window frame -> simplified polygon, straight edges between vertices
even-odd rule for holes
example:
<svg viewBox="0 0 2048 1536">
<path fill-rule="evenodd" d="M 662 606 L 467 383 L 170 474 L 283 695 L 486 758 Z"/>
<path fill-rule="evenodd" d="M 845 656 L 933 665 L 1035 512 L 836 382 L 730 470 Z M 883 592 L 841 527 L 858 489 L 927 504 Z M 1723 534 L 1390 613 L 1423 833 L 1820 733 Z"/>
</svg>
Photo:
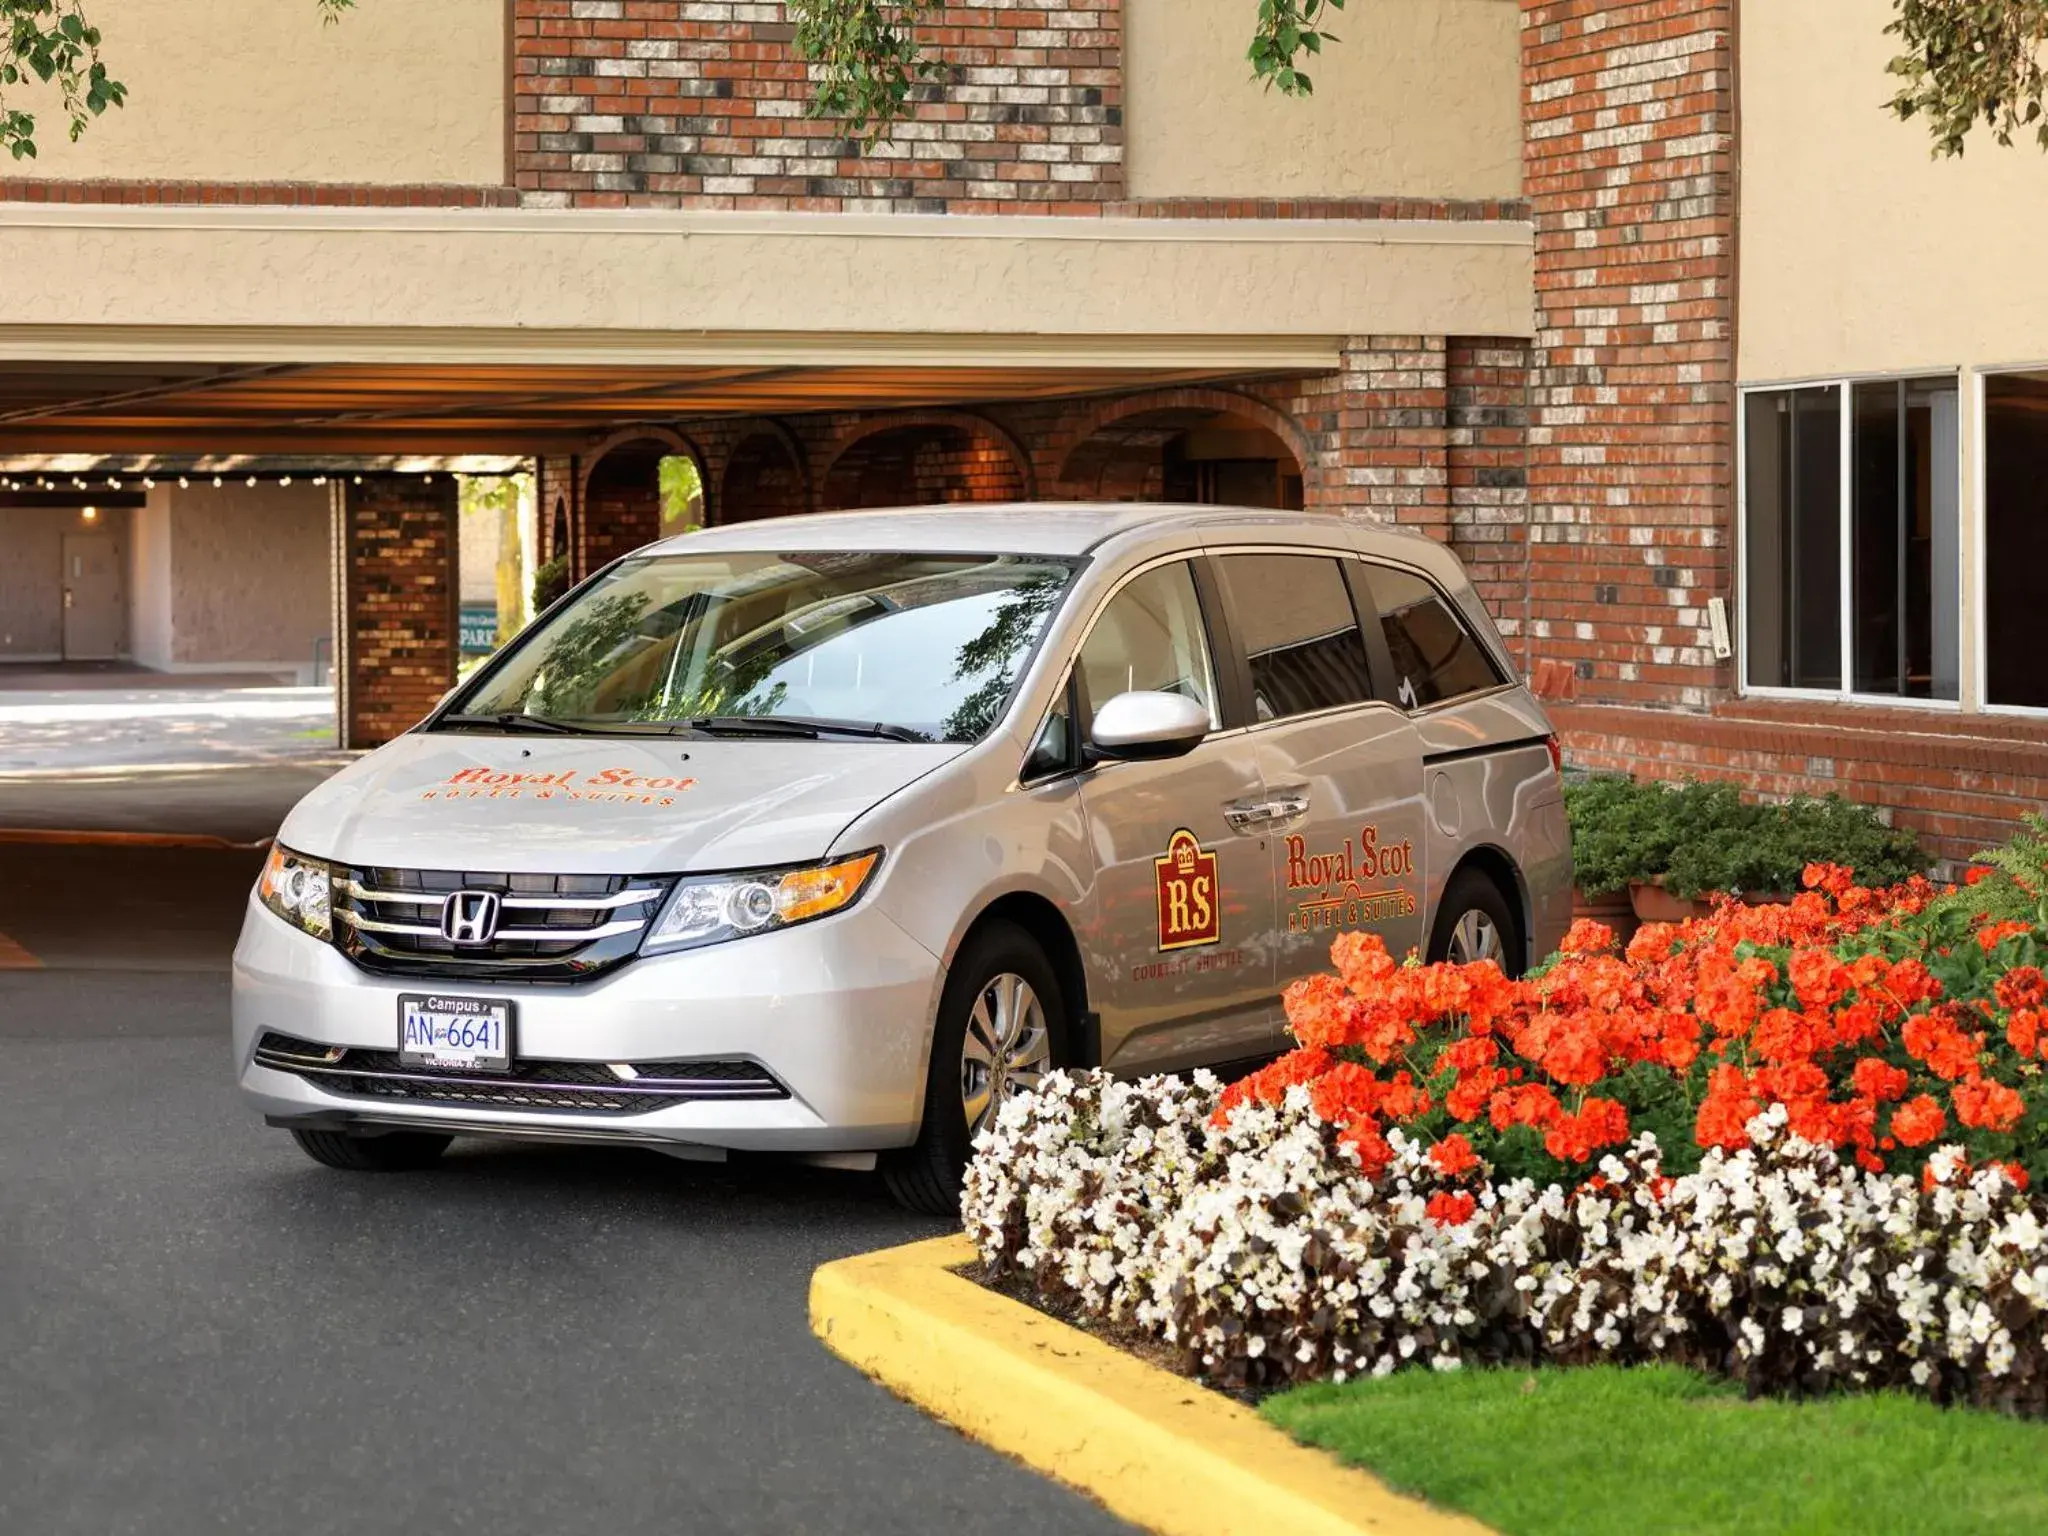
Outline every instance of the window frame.
<svg viewBox="0 0 2048 1536">
<path fill-rule="evenodd" d="M 1972 590 L 1982 591 L 1982 369 L 1937 366 L 1910 370 L 1893 369 L 1748 383 L 1737 387 L 1734 414 L 1735 531 L 1732 584 L 1737 600 L 1731 623 L 1737 697 L 1797 701 L 1829 700 L 1858 705 L 1961 714 L 1974 689 L 1982 653 L 1984 616 Z M 1973 420 L 1966 430 L 1959 420 L 1954 471 L 1957 516 L 1958 652 L 1957 699 L 1939 699 L 1856 691 L 1854 684 L 1854 386 L 1864 384 L 1952 378 L 1956 384 L 1959 414 L 1969 408 Z M 1836 688 L 1752 684 L 1749 678 L 1747 559 L 1750 541 L 1748 399 L 1753 396 L 1826 388 L 1839 390 L 1837 541 L 1838 662 L 1842 685 Z M 1960 545 L 1965 533 L 1974 533 L 1975 557 L 1964 555 Z M 1967 468 L 1973 465 L 1977 496 L 1972 503 Z M 1973 560 L 1977 568 L 1975 581 L 1966 580 Z M 2048 716 L 2048 709 L 2027 709 L 2026 713 Z M 1964 394 L 1973 382 L 1974 398 Z"/>
<path fill-rule="evenodd" d="M 1166 566 L 1181 564 L 1189 568 L 1215 695 L 1212 727 L 1203 739 L 1203 745 L 1243 728 L 1234 722 L 1234 713 L 1241 705 L 1241 678 L 1235 637 L 1220 641 L 1229 629 L 1221 592 L 1200 548 L 1188 548 L 1147 559 L 1119 577 L 1093 605 L 1066 650 L 1059 681 L 1028 740 L 1018 771 L 1019 786 L 1035 789 L 1088 773 L 1104 765 L 1106 760 L 1091 757 L 1083 724 L 1094 708 L 1079 666 L 1080 657 L 1110 605 L 1134 582 Z M 1030 775 L 1031 757 L 1050 715 L 1064 706 L 1075 721 L 1065 767 Z"/>
<path fill-rule="evenodd" d="M 1375 661 L 1376 676 L 1382 678 L 1381 698 L 1411 719 L 1495 696 L 1521 686 L 1519 675 L 1512 666 L 1504 666 L 1493 645 L 1472 626 L 1461 607 L 1430 573 L 1395 559 L 1369 554 L 1358 557 L 1353 599 L 1370 615 L 1369 650 Z M 1491 686 L 1411 707 L 1402 704 L 1394 692 L 1396 671 L 1385 636 L 1384 623 L 1365 571 L 1369 565 L 1418 579 L 1438 598 L 1457 626 L 1485 660 L 1496 680 Z"/>
<path fill-rule="evenodd" d="M 1334 549 L 1317 546 L 1285 544 L 1216 546 L 1203 550 L 1203 561 L 1229 636 L 1229 654 L 1235 686 L 1237 710 L 1234 717 L 1246 730 L 1259 730 L 1330 717 L 1385 701 L 1388 660 L 1369 598 L 1362 602 L 1358 555 L 1355 549 Z M 1324 558 L 1336 561 L 1366 655 L 1368 692 L 1366 698 L 1265 721 L 1257 719 L 1251 660 L 1243 639 L 1243 625 L 1221 564 L 1224 559 L 1238 556 Z"/>
<path fill-rule="evenodd" d="M 2022 719 L 2048 720 L 2048 706 L 1995 703 L 1989 697 L 1988 547 L 1989 543 L 1986 384 L 1992 374 L 2048 372 L 2048 360 L 1973 365 L 1963 370 L 1968 392 L 1963 398 L 1971 417 L 1961 434 L 1969 464 L 1966 529 L 1973 541 L 1962 561 L 1968 580 L 1963 593 L 1965 651 L 1961 692 L 1971 700 L 1973 713 Z"/>
</svg>

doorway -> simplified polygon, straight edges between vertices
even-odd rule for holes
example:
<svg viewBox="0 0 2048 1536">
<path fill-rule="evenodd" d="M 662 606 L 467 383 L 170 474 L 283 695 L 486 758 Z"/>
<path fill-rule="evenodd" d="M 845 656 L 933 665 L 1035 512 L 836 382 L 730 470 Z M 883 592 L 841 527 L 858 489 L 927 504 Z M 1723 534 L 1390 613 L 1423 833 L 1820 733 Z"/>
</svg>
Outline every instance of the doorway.
<svg viewBox="0 0 2048 1536">
<path fill-rule="evenodd" d="M 121 655 L 125 614 L 121 568 L 113 535 L 104 533 L 66 533 L 62 542 L 62 647 L 65 660 L 112 660 Z"/>
</svg>

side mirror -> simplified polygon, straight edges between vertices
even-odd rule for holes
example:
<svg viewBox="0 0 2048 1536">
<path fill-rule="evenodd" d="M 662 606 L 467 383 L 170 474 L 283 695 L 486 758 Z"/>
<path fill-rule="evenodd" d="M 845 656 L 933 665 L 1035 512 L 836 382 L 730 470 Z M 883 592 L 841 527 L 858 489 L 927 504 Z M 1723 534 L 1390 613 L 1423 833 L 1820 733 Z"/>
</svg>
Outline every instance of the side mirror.
<svg viewBox="0 0 2048 1536">
<path fill-rule="evenodd" d="M 1183 695 L 1151 691 L 1132 691 L 1113 696 L 1097 710 L 1090 735 L 1090 746 L 1098 757 L 1122 760 L 1156 760 L 1180 756 L 1192 750 L 1210 733 L 1211 723 L 1208 707 Z"/>
</svg>

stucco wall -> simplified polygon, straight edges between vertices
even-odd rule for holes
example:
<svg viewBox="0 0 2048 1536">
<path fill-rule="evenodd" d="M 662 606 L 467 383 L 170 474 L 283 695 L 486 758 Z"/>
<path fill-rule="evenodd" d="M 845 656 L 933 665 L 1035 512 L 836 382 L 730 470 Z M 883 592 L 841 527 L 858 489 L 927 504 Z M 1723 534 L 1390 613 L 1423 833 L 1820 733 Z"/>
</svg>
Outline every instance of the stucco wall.
<svg viewBox="0 0 2048 1536">
<path fill-rule="evenodd" d="M 1739 37 L 1741 121 L 1739 375 L 1746 382 L 1859 371 L 1946 369 L 1969 363 L 2048 362 L 2048 282 L 2042 281 L 2043 251 L 2048 249 L 2048 157 L 2028 140 L 2005 150 L 1979 131 L 1960 160 L 1933 161 L 1927 129 L 1880 109 L 1894 85 L 1884 69 L 1896 46 L 1881 30 L 1893 12 L 1886 0 L 1769 0 L 1744 6 Z"/>
<path fill-rule="evenodd" d="M 103 34 L 102 54 L 111 74 L 128 86 L 128 104 L 97 119 L 78 143 L 67 143 L 53 92 L 12 92 L 9 103 L 39 111 L 39 159 L 10 163 L 9 175 L 226 181 L 497 184 L 505 182 L 505 0 L 363 0 L 335 25 L 323 25 L 312 0 L 94 0 L 89 14 Z"/>
<path fill-rule="evenodd" d="M 311 665 L 316 638 L 330 633 L 330 511 L 327 491 L 309 484 L 245 486 L 232 482 L 220 489 L 201 485 L 172 493 L 171 540 L 172 663 L 183 666 L 222 664 Z"/>
<path fill-rule="evenodd" d="M 62 653 L 61 583 L 62 533 L 79 525 L 75 509 L 43 508 L 0 508 L 0 658 L 56 657 Z"/>
<path fill-rule="evenodd" d="M 1340 38 L 1308 65 L 1316 90 L 1306 101 L 1288 98 L 1254 84 L 1245 56 L 1257 7 L 1252 0 L 1125 0 L 1126 157 L 1129 193 L 1138 197 L 1184 196 L 1302 198 L 1389 195 L 1456 198 L 1514 197 L 1521 189 L 1519 12 L 1514 0 L 1359 0 L 1330 16 L 1330 30 Z"/>
<path fill-rule="evenodd" d="M 937 357 L 944 333 L 976 338 L 969 361 L 992 362 L 989 336 L 1111 337 L 1103 362 L 1132 364 L 1131 337 L 1335 337 L 1354 334 L 1523 335 L 1531 327 L 1531 236 L 1526 224 L 1427 220 L 1217 220 L 616 212 L 108 208 L 0 205 L 0 348 L 22 356 L 79 357 L 82 338 L 58 338 L 53 327 L 90 327 L 97 345 L 133 358 L 135 339 L 112 336 L 110 326 L 371 327 L 431 361 L 457 361 L 480 328 L 499 328 L 536 350 L 568 335 L 579 357 L 606 361 L 616 338 L 652 332 L 709 332 L 638 352 L 642 361 L 876 361 L 866 338 L 894 338 L 891 355 Z M 222 361 L 249 357 L 244 336 L 209 336 L 205 356 Z M 322 356 L 300 335 L 279 351 L 292 360 Z M 789 342 L 802 332 L 833 333 L 812 352 Z M 358 335 L 345 355 L 375 356 Z M 417 328 L 446 326 L 461 335 L 422 336 Z"/>
<path fill-rule="evenodd" d="M 164 668 L 174 660 L 172 616 L 171 552 L 171 501 L 178 491 L 162 483 L 148 492 L 146 504 L 130 513 L 129 628 L 131 652 L 135 660 L 146 667 Z"/>
</svg>

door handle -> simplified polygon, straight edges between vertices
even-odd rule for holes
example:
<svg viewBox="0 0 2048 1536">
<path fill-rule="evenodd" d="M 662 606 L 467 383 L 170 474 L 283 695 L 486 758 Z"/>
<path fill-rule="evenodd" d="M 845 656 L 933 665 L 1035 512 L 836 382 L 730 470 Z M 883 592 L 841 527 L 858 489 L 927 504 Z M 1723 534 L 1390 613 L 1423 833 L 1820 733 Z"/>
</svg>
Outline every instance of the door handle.
<svg viewBox="0 0 2048 1536">
<path fill-rule="evenodd" d="M 1311 807 L 1307 790 L 1285 790 L 1263 800 L 1231 802 L 1224 807 L 1225 820 L 1235 832 L 1246 834 L 1268 827 L 1292 822 L 1306 815 Z"/>
<path fill-rule="evenodd" d="M 1249 834 L 1265 824 L 1268 808 L 1264 802 L 1235 802 L 1225 805 L 1224 812 L 1226 821 L 1233 831 L 1242 834 Z"/>
</svg>

